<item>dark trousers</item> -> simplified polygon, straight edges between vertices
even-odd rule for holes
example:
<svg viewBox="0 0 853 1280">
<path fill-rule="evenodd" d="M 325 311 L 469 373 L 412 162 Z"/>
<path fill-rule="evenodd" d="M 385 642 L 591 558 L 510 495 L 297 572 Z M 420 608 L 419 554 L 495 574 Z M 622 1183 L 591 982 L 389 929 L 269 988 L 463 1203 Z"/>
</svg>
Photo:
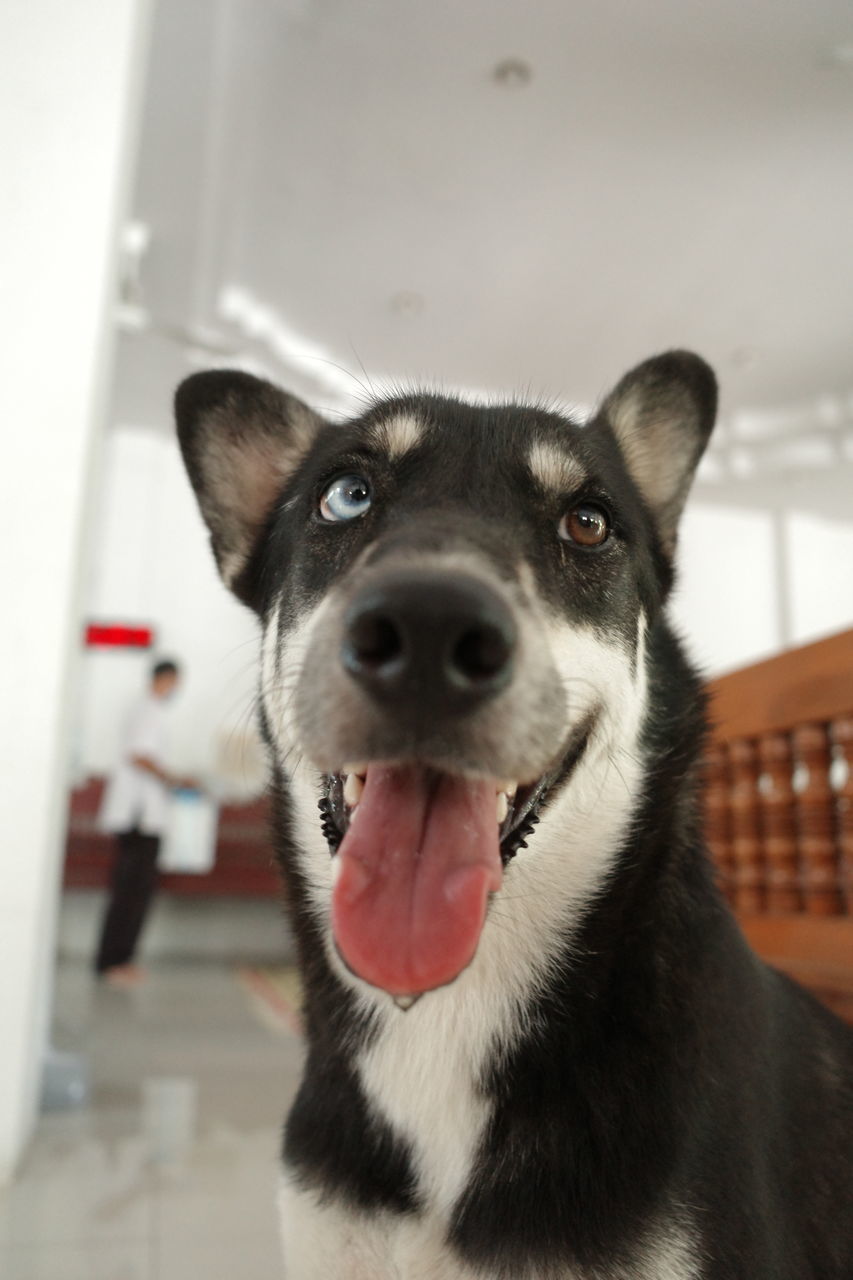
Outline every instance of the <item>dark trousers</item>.
<svg viewBox="0 0 853 1280">
<path fill-rule="evenodd" d="M 160 836 L 144 834 L 135 829 L 117 834 L 117 851 L 112 872 L 110 897 L 105 913 L 95 965 L 98 974 L 110 968 L 131 962 L 155 890 L 157 878 L 157 860 Z"/>
</svg>

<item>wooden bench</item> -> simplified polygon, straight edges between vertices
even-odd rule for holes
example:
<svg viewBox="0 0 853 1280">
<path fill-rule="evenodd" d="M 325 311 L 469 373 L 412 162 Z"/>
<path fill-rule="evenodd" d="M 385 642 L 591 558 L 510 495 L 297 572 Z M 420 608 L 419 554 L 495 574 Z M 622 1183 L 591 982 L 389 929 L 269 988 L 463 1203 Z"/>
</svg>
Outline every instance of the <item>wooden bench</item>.
<svg viewBox="0 0 853 1280">
<path fill-rule="evenodd" d="M 780 655 L 714 680 L 709 687 L 714 728 L 706 757 L 706 831 L 723 889 L 750 943 L 762 956 L 812 989 L 839 1013 L 853 1021 L 853 629 Z"/>
</svg>

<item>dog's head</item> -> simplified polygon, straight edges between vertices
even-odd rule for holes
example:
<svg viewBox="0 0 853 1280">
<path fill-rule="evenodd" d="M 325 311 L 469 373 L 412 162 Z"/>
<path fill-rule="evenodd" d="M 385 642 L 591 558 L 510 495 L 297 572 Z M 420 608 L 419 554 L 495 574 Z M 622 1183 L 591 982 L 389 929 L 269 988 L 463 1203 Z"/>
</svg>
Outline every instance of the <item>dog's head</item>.
<svg viewBox="0 0 853 1280">
<path fill-rule="evenodd" d="M 675 351 L 645 362 L 622 379 L 586 426 L 535 406 L 473 406 L 454 399 L 415 394 L 380 402 L 356 420 L 334 426 L 282 391 L 243 373 L 216 372 L 192 376 L 177 390 L 176 409 L 181 445 L 223 579 L 260 617 L 264 626 L 263 715 L 279 766 L 314 780 L 335 862 L 305 833 L 306 856 L 334 869 L 312 873 L 320 906 L 329 909 L 338 953 L 359 977 L 400 997 L 447 983 L 464 969 L 477 949 L 490 895 L 498 892 L 508 863 L 540 817 L 573 791 L 585 755 L 617 766 L 616 750 L 635 755 L 645 700 L 644 635 L 670 589 L 677 522 L 716 413 L 716 384 L 710 369 L 695 355 Z M 536 864 L 537 838 L 525 861 Z"/>
</svg>

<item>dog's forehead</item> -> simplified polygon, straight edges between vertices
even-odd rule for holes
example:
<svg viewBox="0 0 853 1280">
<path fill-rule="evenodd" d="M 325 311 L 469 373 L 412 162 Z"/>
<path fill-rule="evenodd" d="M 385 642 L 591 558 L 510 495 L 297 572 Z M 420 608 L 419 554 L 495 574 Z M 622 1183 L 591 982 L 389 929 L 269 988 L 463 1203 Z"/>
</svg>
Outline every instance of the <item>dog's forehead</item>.
<svg viewBox="0 0 853 1280">
<path fill-rule="evenodd" d="M 464 465 L 472 482 L 493 472 L 507 473 L 521 468 L 545 491 L 572 492 L 589 477 L 582 437 L 583 428 L 573 419 L 550 411 L 521 404 L 479 405 L 448 399 L 421 396 L 402 402 L 385 402 L 362 426 L 371 447 L 394 463 L 416 455 L 421 462 Z"/>
</svg>

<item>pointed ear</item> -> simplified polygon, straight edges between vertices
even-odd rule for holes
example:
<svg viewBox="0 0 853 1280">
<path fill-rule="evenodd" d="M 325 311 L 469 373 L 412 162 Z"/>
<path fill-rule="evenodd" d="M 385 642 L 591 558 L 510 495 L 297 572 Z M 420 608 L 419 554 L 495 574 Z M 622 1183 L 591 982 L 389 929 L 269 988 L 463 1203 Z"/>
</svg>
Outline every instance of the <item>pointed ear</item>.
<svg viewBox="0 0 853 1280">
<path fill-rule="evenodd" d="M 269 383 L 239 371 L 225 370 L 194 374 L 179 385 L 175 397 L 175 411 L 180 449 L 203 516 L 208 526 L 214 555 L 223 581 L 246 603 L 252 603 L 244 576 L 257 540 L 287 479 L 311 445 L 324 421 L 303 403 Z"/>
<path fill-rule="evenodd" d="M 609 424 L 619 444 L 630 473 L 652 513 L 665 549 L 671 555 L 674 550 L 678 522 L 697 466 L 708 441 L 715 419 L 717 404 L 717 385 L 714 373 L 701 358 L 687 351 L 671 351 L 646 361 L 627 373 L 604 401 L 598 416 Z"/>
</svg>

